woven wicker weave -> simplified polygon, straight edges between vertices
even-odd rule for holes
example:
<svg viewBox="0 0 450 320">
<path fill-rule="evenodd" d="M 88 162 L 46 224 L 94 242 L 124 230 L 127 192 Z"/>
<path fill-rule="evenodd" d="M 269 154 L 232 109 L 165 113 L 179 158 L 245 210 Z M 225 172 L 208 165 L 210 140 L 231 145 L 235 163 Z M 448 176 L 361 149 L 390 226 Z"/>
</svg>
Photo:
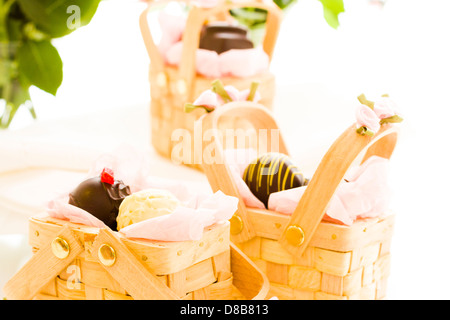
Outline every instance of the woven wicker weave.
<svg viewBox="0 0 450 320">
<path fill-rule="evenodd" d="M 222 20 L 231 18 L 228 12 L 232 9 L 246 7 L 262 8 L 268 11 L 266 32 L 263 43 L 263 49 L 271 60 L 282 18 L 282 12 L 273 2 L 251 1 L 225 1 L 212 8 L 201 8 L 193 5 L 189 11 L 188 18 L 183 36 L 183 53 L 179 67 L 168 66 L 165 62 L 153 40 L 152 34 L 149 28 L 148 16 L 153 7 L 170 1 L 160 1 L 150 2 L 149 6 L 142 14 L 140 20 L 141 31 L 150 59 L 150 66 L 149 75 L 151 98 L 151 141 L 156 150 L 163 156 L 185 164 L 200 168 L 193 163 L 192 159 L 181 158 L 176 154 L 172 154 L 174 143 L 172 136 L 174 130 L 184 129 L 194 137 L 193 130 L 194 122 L 203 114 L 198 110 L 188 114 L 183 111 L 185 103 L 194 101 L 200 93 L 210 88 L 213 79 L 209 79 L 196 73 L 195 62 L 195 53 L 199 46 L 200 33 L 203 25 L 208 21 Z M 226 77 L 220 79 L 224 85 L 232 85 L 240 90 L 248 89 L 253 81 L 260 82 L 261 103 L 271 109 L 275 91 L 275 76 L 268 71 L 248 78 Z M 190 1 L 179 1 L 188 3 Z"/>
<path fill-rule="evenodd" d="M 395 125 L 384 125 L 374 137 L 364 136 L 356 133 L 355 125 L 350 126 L 335 142 L 324 156 L 292 216 L 266 210 L 247 208 L 239 193 L 229 167 L 224 161 L 223 148 L 218 132 L 210 141 L 204 142 L 203 146 L 215 150 L 215 163 L 203 162 L 204 171 L 213 190 L 221 190 L 226 194 L 240 198 L 239 209 L 231 220 L 232 240 L 265 272 L 271 283 L 270 295 L 275 295 L 281 299 L 380 299 L 385 296 L 389 267 L 390 255 L 389 251 L 394 222 L 394 215 L 383 215 L 384 218 L 357 221 L 351 227 L 322 221 L 326 208 L 341 181 L 351 165 L 375 155 L 389 159 L 395 147 L 397 139 L 397 131 Z M 266 108 L 252 102 L 233 102 L 210 113 L 196 124 L 206 130 L 219 128 L 222 117 L 234 116 L 246 119 L 251 122 L 256 130 L 279 130 L 276 122 Z M 276 135 L 278 141 L 268 141 L 268 150 L 289 154 L 281 135 Z M 270 148 L 275 145 L 279 148 L 276 151 Z"/>
<path fill-rule="evenodd" d="M 198 241 L 170 242 L 128 239 L 111 230 L 89 227 L 44 216 L 30 219 L 29 241 L 34 253 L 32 257 L 9 281 L 5 286 L 4 291 L 8 299 L 28 299 L 49 300 L 55 299 L 78 300 L 127 300 L 131 299 L 186 300 L 265 299 L 269 287 L 267 279 L 247 257 L 229 241 L 229 223 L 215 225 L 206 229 L 203 238 Z"/>
</svg>

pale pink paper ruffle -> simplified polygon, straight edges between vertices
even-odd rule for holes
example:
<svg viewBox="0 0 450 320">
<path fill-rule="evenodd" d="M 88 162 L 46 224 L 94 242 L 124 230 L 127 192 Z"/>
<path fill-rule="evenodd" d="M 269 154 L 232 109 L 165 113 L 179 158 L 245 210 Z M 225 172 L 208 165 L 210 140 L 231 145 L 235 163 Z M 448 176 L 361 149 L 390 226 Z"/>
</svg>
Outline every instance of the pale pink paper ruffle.
<svg viewBox="0 0 450 320">
<path fill-rule="evenodd" d="M 209 78 L 218 78 L 222 76 L 220 68 L 219 59 L 219 55 L 214 51 L 202 49 L 197 49 L 195 59 L 196 72 Z M 177 66 L 181 63 L 181 59 L 183 50 L 183 42 L 179 41 L 170 46 L 165 53 L 165 58 L 166 62 L 170 65 Z"/>
<path fill-rule="evenodd" d="M 234 49 L 218 54 L 214 51 L 202 49 L 197 49 L 196 54 L 196 72 L 208 78 L 234 77 L 245 78 L 259 74 L 268 70 L 269 66 L 269 59 L 267 54 L 260 47 L 249 49 Z M 167 49 L 165 56 L 167 63 L 174 66 L 178 66 L 181 60 L 183 45 L 181 41 L 174 44 Z"/>
<path fill-rule="evenodd" d="M 225 222 L 231 218 L 237 209 L 238 203 L 238 198 L 227 196 L 220 191 L 214 194 L 201 200 L 196 208 L 181 206 L 175 209 L 173 213 L 166 215 L 142 221 L 128 226 L 118 231 L 128 238 L 140 238 L 164 241 L 177 241 L 200 240 L 203 235 L 203 229 L 216 223 Z"/>
<path fill-rule="evenodd" d="M 97 176 L 99 176 L 105 167 L 112 169 L 114 173 L 115 178 L 123 181 L 126 185 L 130 186 L 131 192 L 135 192 L 148 187 L 148 177 L 150 174 L 150 166 L 149 168 L 150 159 L 143 153 L 138 151 L 130 145 L 126 144 L 121 144 L 114 150 L 108 153 L 104 153 L 95 159 L 88 172 L 86 178 Z"/>
<path fill-rule="evenodd" d="M 193 3 L 198 6 L 204 8 L 212 8 L 220 4 L 221 1 L 222 3 L 222 0 L 194 0 Z"/>
<path fill-rule="evenodd" d="M 196 72 L 199 74 L 209 78 L 219 78 L 223 76 L 220 67 L 220 56 L 217 52 L 210 50 L 203 49 L 199 48 L 196 52 L 196 62 L 195 60 Z"/>
<path fill-rule="evenodd" d="M 348 182 L 343 181 L 332 198 L 326 212 L 325 220 L 339 221 L 347 225 L 352 225 L 357 219 L 368 218 L 374 218 L 386 213 L 389 204 L 390 196 L 390 190 L 387 182 L 388 178 L 388 160 L 377 156 L 372 156 L 363 165 L 353 168 L 345 178 Z M 301 187 L 270 194 L 268 206 L 270 210 L 274 210 L 281 213 L 290 214 L 294 211 L 307 187 Z"/>
<path fill-rule="evenodd" d="M 372 156 L 361 165 L 351 168 L 344 178 L 349 182 L 343 181 L 339 186 L 328 207 L 324 219 L 349 225 L 353 224 L 357 219 L 378 217 L 386 213 L 389 204 L 391 191 L 388 184 L 388 168 L 389 162 L 387 159 L 376 156 Z M 233 177 L 239 192 L 246 206 L 256 208 L 264 208 L 264 206 L 251 192 L 242 178 L 244 170 L 251 160 L 256 154 L 256 150 L 238 149 L 228 149 L 224 155 Z M 270 194 L 268 205 L 268 209 L 289 215 L 293 213 L 307 187 L 308 186 L 304 186 Z"/>
<path fill-rule="evenodd" d="M 186 18 L 185 16 L 169 14 L 163 11 L 159 14 L 158 18 L 161 29 L 161 39 L 158 45 L 158 49 L 162 55 L 162 56 L 166 58 L 168 52 L 174 44 L 178 43 L 181 40 L 186 23 Z"/>
<path fill-rule="evenodd" d="M 222 106 L 226 103 L 222 97 L 210 89 L 209 89 L 202 92 L 198 97 L 191 105 L 198 106 L 202 106 L 207 108 L 211 110 L 215 110 L 217 108 Z M 232 101 L 247 101 L 250 93 L 250 89 L 246 89 L 240 92 L 236 87 L 229 85 L 224 87 L 225 90 L 229 96 Z M 260 101 L 261 97 L 260 93 L 257 89 L 251 101 L 256 102 Z"/>
<path fill-rule="evenodd" d="M 221 74 L 223 77 L 230 76 L 244 78 L 250 77 L 266 71 L 269 67 L 269 56 L 263 51 L 261 47 L 256 48 L 248 49 L 234 49 L 224 52 L 219 55 L 219 61 Z"/>
<path fill-rule="evenodd" d="M 257 154 L 256 150 L 248 148 L 250 149 L 225 149 L 223 154 L 225 163 L 227 163 L 228 166 L 239 193 L 244 202 L 248 207 L 264 209 L 265 207 L 263 203 L 251 192 L 249 188 L 245 182 L 242 178 L 245 170 L 248 164 L 252 161 L 257 158 Z"/>
<path fill-rule="evenodd" d="M 269 67 L 269 57 L 261 47 L 249 49 L 234 49 L 218 54 L 215 51 L 198 48 L 196 52 L 195 64 L 197 73 L 208 78 L 219 78 L 228 76 L 244 78 L 253 76 L 266 71 Z M 176 66 L 180 65 L 183 48 L 182 38 L 186 23 L 186 17 L 172 15 L 162 11 L 158 16 L 162 36 L 158 48 L 164 59 L 170 65 Z M 205 7 L 215 6 L 218 0 L 199 0 L 199 5 Z"/>
<path fill-rule="evenodd" d="M 62 196 L 50 201 L 47 206 L 47 213 L 52 217 L 57 219 L 66 220 L 72 222 L 94 227 L 103 228 L 107 226 L 100 220 L 91 214 L 86 211 L 75 206 L 68 204 L 68 195 L 62 195 Z"/>
<path fill-rule="evenodd" d="M 131 146 L 123 144 L 112 152 L 103 154 L 94 161 L 86 177 L 87 178 L 98 175 L 105 167 L 112 168 L 116 179 L 120 179 L 130 186 L 132 192 L 153 188 L 167 190 L 180 200 L 182 205 L 176 209 L 174 213 L 166 216 L 150 219 L 143 224 L 137 223 L 121 230 L 123 234 L 130 237 L 166 241 L 199 240 L 202 236 L 204 228 L 213 224 L 228 220 L 237 210 L 238 198 L 227 196 L 220 191 L 213 194 L 197 192 L 188 182 L 163 178 L 149 175 L 150 170 L 149 166 L 150 162 L 144 154 Z M 88 212 L 68 203 L 68 193 L 59 196 L 49 202 L 46 211 L 51 217 L 89 226 L 102 228 L 106 226 L 103 222 Z"/>
</svg>

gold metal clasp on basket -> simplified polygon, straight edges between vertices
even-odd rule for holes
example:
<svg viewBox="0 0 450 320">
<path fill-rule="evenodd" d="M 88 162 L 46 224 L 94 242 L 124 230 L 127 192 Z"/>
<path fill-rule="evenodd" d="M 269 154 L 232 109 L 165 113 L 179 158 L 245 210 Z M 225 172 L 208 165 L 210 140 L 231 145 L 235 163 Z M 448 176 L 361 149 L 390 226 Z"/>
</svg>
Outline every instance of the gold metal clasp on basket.
<svg viewBox="0 0 450 320">
<path fill-rule="evenodd" d="M 67 241 L 61 237 L 57 237 L 52 241 L 51 245 L 52 251 L 55 256 L 60 259 L 64 259 L 69 255 L 70 251 L 70 247 Z"/>
<path fill-rule="evenodd" d="M 114 248 L 107 244 L 103 244 L 99 247 L 98 252 L 98 256 L 101 263 L 105 266 L 109 267 L 113 265 L 115 265 L 114 264 L 116 260 L 116 253 L 114 249 Z"/>
<path fill-rule="evenodd" d="M 235 214 L 236 215 L 233 215 L 229 221 L 230 221 L 230 233 L 234 235 L 239 234 L 243 229 L 244 225 L 241 217 Z"/>
<path fill-rule="evenodd" d="M 299 246 L 304 242 L 305 236 L 304 232 L 300 226 L 294 225 L 292 225 L 287 228 L 286 233 L 286 238 L 291 245 L 295 246 Z"/>
</svg>

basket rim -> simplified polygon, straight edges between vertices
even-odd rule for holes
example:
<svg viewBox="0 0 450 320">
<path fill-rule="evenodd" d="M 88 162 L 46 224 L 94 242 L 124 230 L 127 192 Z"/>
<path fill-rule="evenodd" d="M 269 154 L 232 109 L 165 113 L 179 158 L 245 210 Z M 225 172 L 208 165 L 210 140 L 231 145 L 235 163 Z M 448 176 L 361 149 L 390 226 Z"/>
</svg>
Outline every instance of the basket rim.
<svg viewBox="0 0 450 320">
<path fill-rule="evenodd" d="M 182 270 L 194 264 L 224 252 L 230 249 L 230 224 L 227 220 L 205 228 L 202 239 L 198 240 L 180 241 L 165 241 L 128 238 L 116 231 L 111 231 L 129 248 L 157 275 L 162 275 L 171 274 Z M 38 216 L 29 217 L 29 244 L 35 248 L 39 248 L 43 245 L 51 241 L 53 236 L 64 226 L 68 225 L 84 246 L 86 258 L 89 259 L 90 254 L 89 249 L 101 229 L 50 217 L 47 215 L 43 214 Z M 156 260 L 151 257 L 158 257 Z"/>
</svg>

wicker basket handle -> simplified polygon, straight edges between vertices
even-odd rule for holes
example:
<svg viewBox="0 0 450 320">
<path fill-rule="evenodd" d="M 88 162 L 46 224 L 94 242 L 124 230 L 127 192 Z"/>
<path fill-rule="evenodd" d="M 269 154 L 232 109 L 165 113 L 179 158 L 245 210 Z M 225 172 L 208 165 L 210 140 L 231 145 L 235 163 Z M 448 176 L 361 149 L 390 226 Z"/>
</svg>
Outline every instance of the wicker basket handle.
<svg viewBox="0 0 450 320">
<path fill-rule="evenodd" d="M 6 284 L 3 289 L 7 298 L 11 300 L 31 300 L 40 292 L 42 288 L 58 275 L 61 271 L 71 264 L 76 257 L 85 250 L 78 239 L 71 230 L 69 226 L 65 225 L 53 236 L 53 241 L 46 244 L 36 253 L 26 263 Z"/>
<path fill-rule="evenodd" d="M 247 209 L 235 183 L 229 167 L 225 162 L 223 151 L 224 147 L 222 143 L 219 127 L 219 123 L 222 119 L 230 116 L 243 118 L 251 122 L 251 123 L 256 130 L 278 130 L 278 125 L 274 119 L 264 106 L 253 102 L 230 102 L 196 121 L 194 132 L 201 132 L 202 136 L 197 136 L 202 142 L 202 148 L 195 151 L 196 163 L 201 163 L 202 167 L 211 187 L 214 192 L 220 190 L 226 194 L 235 197 L 239 199 L 238 207 L 237 211 L 231 220 L 231 235 L 233 241 L 238 243 L 252 239 L 255 235 L 251 222 L 248 218 Z M 267 150 L 277 150 L 282 153 L 289 154 L 283 139 L 280 135 L 276 145 L 268 144 Z M 213 159 L 209 159 L 209 150 L 214 150 Z"/>
<path fill-rule="evenodd" d="M 159 51 L 158 47 L 155 43 L 151 32 L 149 26 L 148 15 L 151 9 L 152 9 L 158 4 L 164 5 L 163 4 L 171 2 L 172 1 L 166 0 L 160 1 L 153 1 L 149 2 L 147 7 L 141 14 L 139 18 L 139 24 L 143 40 L 148 54 L 150 59 L 151 63 L 152 72 L 155 72 L 155 74 L 159 74 L 160 72 L 164 72 L 165 64 L 164 60 Z"/>
<path fill-rule="evenodd" d="M 97 259 L 102 267 L 116 279 L 125 290 L 136 300 L 179 300 L 180 298 L 164 283 L 154 275 L 137 259 L 135 255 L 119 238 L 114 232 L 107 228 L 102 228 L 100 231 L 93 244 L 92 249 L 93 257 Z"/>
<path fill-rule="evenodd" d="M 263 300 L 266 298 L 270 288 L 270 284 L 266 275 L 234 244 L 230 243 L 231 270 L 233 277 L 233 284 L 248 300 Z"/>
<path fill-rule="evenodd" d="M 317 169 L 307 187 L 289 222 L 280 237 L 279 241 L 288 251 L 297 256 L 301 255 L 307 246 L 324 215 L 331 199 L 353 163 L 362 158 L 362 163 L 370 157 L 376 155 L 388 159 L 391 157 L 397 142 L 398 130 L 395 125 L 388 124 L 382 126 L 379 132 L 375 135 L 371 137 L 358 134 L 355 129 L 355 125 L 351 125 L 333 144 L 322 159 Z"/>
<path fill-rule="evenodd" d="M 364 136 L 357 134 L 353 124 L 336 140 L 323 158 L 288 223 L 279 240 L 284 247 L 294 254 L 301 255 L 309 242 L 323 216 L 330 201 L 351 165 L 362 156 L 362 163 L 374 154 L 389 159 L 395 147 L 397 139 L 397 127 L 390 125 L 384 125 L 374 137 Z M 239 198 L 239 208 L 236 214 L 239 218 L 231 221 L 231 228 L 240 231 L 240 224 L 243 224 L 242 231 L 235 236 L 234 240 L 240 242 L 248 240 L 254 236 L 254 232 L 247 214 L 247 209 L 234 181 L 230 169 L 224 162 L 223 149 L 218 128 L 220 119 L 225 116 L 243 117 L 252 123 L 255 129 L 279 129 L 271 114 L 263 106 L 249 102 L 231 102 L 198 120 L 196 125 L 202 125 L 203 134 L 210 130 L 207 135 L 212 136 L 211 142 L 203 140 L 203 151 L 214 142 L 215 162 L 204 162 L 205 155 L 202 151 L 202 164 L 206 175 L 211 186 L 214 191 L 221 190 L 226 194 Z M 273 149 L 273 141 L 268 149 L 289 155 L 281 134 L 279 134 L 278 149 Z"/>
<path fill-rule="evenodd" d="M 282 18 L 282 10 L 275 4 L 271 1 L 253 0 L 248 1 L 222 1 L 220 5 L 215 6 L 211 8 L 202 8 L 194 5 L 190 10 L 183 36 L 183 43 L 182 56 L 179 67 L 179 77 L 177 87 L 180 94 L 189 94 L 196 72 L 195 61 L 196 51 L 199 47 L 200 35 L 202 27 L 208 20 L 212 16 L 217 16 L 221 14 L 225 14 L 230 10 L 239 8 L 252 7 L 263 9 L 268 11 L 266 23 L 266 32 L 263 43 L 263 48 L 271 60 L 278 35 Z M 153 72 L 159 73 L 164 71 L 165 66 L 165 62 L 152 38 L 148 23 L 148 14 L 150 9 L 157 5 L 172 2 L 168 0 L 150 2 L 148 8 L 140 15 L 140 28 L 152 65 Z M 180 2 L 190 3 L 192 1 L 186 0 L 176 0 Z"/>
<path fill-rule="evenodd" d="M 179 69 L 179 76 L 182 81 L 185 81 L 186 92 L 191 92 L 193 79 L 196 73 L 195 63 L 196 51 L 199 46 L 201 28 L 210 16 L 228 12 L 230 10 L 238 8 L 253 7 L 267 10 L 268 14 L 266 22 L 266 33 L 264 38 L 263 49 L 268 55 L 271 61 L 282 18 L 282 11 L 272 2 L 252 1 L 234 2 L 230 1 L 209 9 L 194 7 L 189 15 L 186 28 L 183 35 L 183 44 L 182 57 Z"/>
</svg>

